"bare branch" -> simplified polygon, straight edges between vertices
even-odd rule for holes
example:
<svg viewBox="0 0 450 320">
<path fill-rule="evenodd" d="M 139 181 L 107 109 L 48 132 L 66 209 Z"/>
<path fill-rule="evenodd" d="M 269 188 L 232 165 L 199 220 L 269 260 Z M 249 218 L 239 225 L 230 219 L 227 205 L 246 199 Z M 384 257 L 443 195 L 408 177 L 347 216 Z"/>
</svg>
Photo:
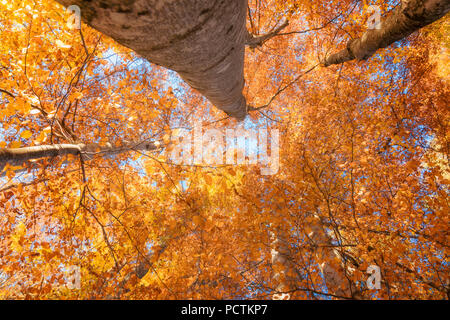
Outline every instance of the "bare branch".
<svg viewBox="0 0 450 320">
<path fill-rule="evenodd" d="M 249 32 L 248 35 L 247 42 L 246 40 L 246 45 L 253 49 L 263 45 L 264 43 L 277 35 L 289 25 L 289 21 L 286 20 L 283 24 L 276 28 L 272 31 L 268 33 L 263 35 L 255 36 Z"/>
</svg>

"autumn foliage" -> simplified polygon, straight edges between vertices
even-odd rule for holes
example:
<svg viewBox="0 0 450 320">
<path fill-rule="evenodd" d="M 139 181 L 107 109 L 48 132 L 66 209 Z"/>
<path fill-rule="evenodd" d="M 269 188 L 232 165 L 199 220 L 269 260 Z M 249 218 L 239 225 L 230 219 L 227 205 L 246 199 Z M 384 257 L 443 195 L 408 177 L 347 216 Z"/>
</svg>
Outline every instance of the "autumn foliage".
<svg viewBox="0 0 450 320">
<path fill-rule="evenodd" d="M 68 28 L 69 12 L 52 0 L 0 0 L 0 148 L 13 148 L 56 144 L 91 143 L 118 146 L 134 141 L 161 141 L 161 148 L 152 152 L 131 151 L 109 156 L 95 154 L 89 158 L 72 155 L 30 161 L 18 166 L 4 165 L 0 182 L 0 299 L 269 299 L 283 293 L 292 299 L 448 299 L 450 287 L 448 257 L 449 229 L 450 137 L 448 16 L 364 61 L 324 67 L 320 63 L 323 57 L 344 47 L 349 37 L 358 37 L 365 29 L 369 5 L 378 5 L 385 11 L 396 5 L 390 1 L 361 1 L 251 0 L 247 27 L 254 35 L 266 33 L 289 19 L 289 26 L 261 46 L 246 49 L 244 94 L 253 110 L 243 124 L 227 117 L 185 84 L 175 73 L 151 64 L 83 23 L 81 30 Z M 181 128 L 191 128 L 194 120 L 200 119 L 204 128 L 224 129 L 237 127 L 278 129 L 280 133 L 280 171 L 274 175 L 261 175 L 259 165 L 174 165 L 169 157 L 171 137 Z M 374 265 L 381 269 L 381 290 L 367 288 L 368 268 Z M 75 268 L 79 274 L 79 283 L 68 273 Z"/>
</svg>

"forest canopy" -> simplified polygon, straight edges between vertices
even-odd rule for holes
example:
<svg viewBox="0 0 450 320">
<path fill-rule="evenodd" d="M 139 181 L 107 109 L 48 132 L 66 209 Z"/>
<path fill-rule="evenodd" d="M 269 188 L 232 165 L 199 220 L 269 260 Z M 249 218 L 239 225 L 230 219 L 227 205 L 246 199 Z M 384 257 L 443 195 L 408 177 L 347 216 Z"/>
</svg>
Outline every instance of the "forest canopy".
<svg viewBox="0 0 450 320">
<path fill-rule="evenodd" d="M 74 7 L 70 11 L 54 0 L 0 0 L 0 299 L 449 299 L 450 287 L 448 259 L 450 156 L 449 34 L 448 1 L 426 1 L 443 5 L 440 16 L 393 35 L 390 43 L 377 32 L 390 23 L 404 26 L 402 20 L 390 20 L 407 1 L 355 0 L 318 1 L 304 0 L 249 0 L 245 13 L 245 39 L 237 32 L 234 41 L 242 46 L 226 67 L 201 80 L 192 75 L 199 67 L 193 63 L 185 70 L 163 56 L 146 54 L 139 37 L 120 38 L 120 30 L 140 26 L 141 19 L 115 29 L 84 19 L 81 24 Z M 225 97 L 215 92 L 229 89 L 228 77 L 214 78 L 226 69 L 235 83 Z M 196 55 L 187 49 L 178 53 L 177 59 Z M 224 28 L 232 36 L 235 28 Z M 367 48 L 364 41 L 377 45 Z M 227 100 L 230 91 L 236 97 Z"/>
</svg>

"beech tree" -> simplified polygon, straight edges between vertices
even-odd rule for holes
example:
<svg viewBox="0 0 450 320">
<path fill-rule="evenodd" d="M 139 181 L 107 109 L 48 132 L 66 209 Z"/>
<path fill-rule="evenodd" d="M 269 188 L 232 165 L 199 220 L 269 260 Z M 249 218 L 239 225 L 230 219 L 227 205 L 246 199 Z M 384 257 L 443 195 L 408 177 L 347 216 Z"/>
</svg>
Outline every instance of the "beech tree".
<svg viewBox="0 0 450 320">
<path fill-rule="evenodd" d="M 450 286 L 448 265 L 449 121 L 448 1 L 436 0 L 390 2 L 341 0 L 322 2 L 301 0 L 203 1 L 78 1 L 14 0 L 0 2 L 0 299 L 449 299 Z M 210 136 L 231 140 L 225 133 L 238 129 L 264 130 L 268 154 L 275 151 L 270 144 L 279 136 L 279 170 L 270 176 L 261 174 L 262 162 L 251 163 L 250 158 L 261 158 L 250 136 L 246 156 L 244 144 L 236 142 L 231 150 L 213 149 L 235 159 L 248 158 L 247 163 L 208 163 L 209 150 L 221 143 Z M 79 30 L 67 24 L 74 16 L 61 5 L 79 5 L 84 23 Z M 375 289 L 370 284 L 368 270 L 379 270 L 380 282 Z M 179 148 L 191 161 L 183 164 L 173 160 Z M 378 7 L 381 25 L 367 27 Z M 195 145 L 188 149 L 200 137 L 201 152 L 195 155 Z"/>
</svg>

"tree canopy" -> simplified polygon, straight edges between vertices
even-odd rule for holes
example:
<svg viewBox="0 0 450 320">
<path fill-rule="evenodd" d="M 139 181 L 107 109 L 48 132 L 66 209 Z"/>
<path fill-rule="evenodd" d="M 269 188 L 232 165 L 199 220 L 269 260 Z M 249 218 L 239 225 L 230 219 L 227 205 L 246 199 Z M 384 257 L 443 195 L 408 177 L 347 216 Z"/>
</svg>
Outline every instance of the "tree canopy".
<svg viewBox="0 0 450 320">
<path fill-rule="evenodd" d="M 353 48 L 369 37 L 379 38 L 366 28 L 379 9 L 382 21 L 402 5 L 400 1 L 362 0 L 311 1 L 301 0 L 249 0 L 246 20 L 247 34 L 243 71 L 247 118 L 240 122 L 213 106 L 207 98 L 182 80 L 177 73 L 147 61 L 139 54 L 83 23 L 80 29 L 69 23 L 75 16 L 54 0 L 1 0 L 0 5 L 0 197 L 0 299 L 241 299 L 448 299 L 450 290 L 448 258 L 450 120 L 448 15 L 420 26 L 420 30 L 359 56 Z M 277 169 L 265 175 L 263 163 L 250 160 L 261 156 L 250 136 L 244 163 L 208 162 L 209 152 L 238 159 L 247 147 L 237 139 L 231 151 L 212 147 L 226 141 L 228 132 L 258 131 L 257 141 L 266 136 L 267 153 L 277 153 Z M 196 132 L 204 135 L 200 146 L 208 148 L 198 156 L 183 137 L 196 138 Z M 382 279 L 378 290 L 368 287 L 369 268 L 378 267 Z M 190 156 L 192 151 L 193 161 L 177 162 L 176 155 Z"/>
</svg>

